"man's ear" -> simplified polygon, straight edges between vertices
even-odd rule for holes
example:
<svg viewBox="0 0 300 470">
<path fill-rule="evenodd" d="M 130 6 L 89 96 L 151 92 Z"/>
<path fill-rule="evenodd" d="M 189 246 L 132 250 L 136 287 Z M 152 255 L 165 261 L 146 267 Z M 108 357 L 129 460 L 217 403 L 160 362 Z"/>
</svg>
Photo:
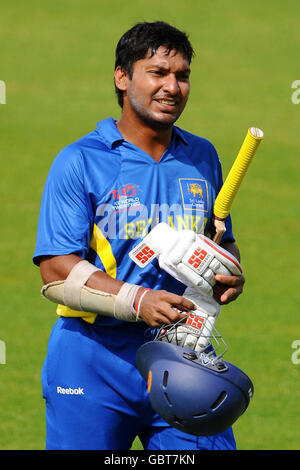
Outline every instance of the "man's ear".
<svg viewBox="0 0 300 470">
<path fill-rule="evenodd" d="M 114 74 L 115 78 L 115 83 L 116 87 L 122 91 L 126 91 L 127 87 L 128 75 L 126 71 L 119 66 L 116 69 Z"/>
</svg>

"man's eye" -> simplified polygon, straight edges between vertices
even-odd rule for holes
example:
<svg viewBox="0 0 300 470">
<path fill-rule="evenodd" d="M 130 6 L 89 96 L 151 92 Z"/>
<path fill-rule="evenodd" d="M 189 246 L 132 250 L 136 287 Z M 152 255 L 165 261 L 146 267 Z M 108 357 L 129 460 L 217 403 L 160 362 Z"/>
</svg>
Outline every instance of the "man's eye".
<svg viewBox="0 0 300 470">
<path fill-rule="evenodd" d="M 186 81 L 189 80 L 189 74 L 183 74 L 179 76 L 178 75 L 178 80 Z"/>
<path fill-rule="evenodd" d="M 158 70 L 152 70 L 154 71 L 150 71 L 150 73 L 158 76 L 163 76 L 163 72 Z"/>
</svg>

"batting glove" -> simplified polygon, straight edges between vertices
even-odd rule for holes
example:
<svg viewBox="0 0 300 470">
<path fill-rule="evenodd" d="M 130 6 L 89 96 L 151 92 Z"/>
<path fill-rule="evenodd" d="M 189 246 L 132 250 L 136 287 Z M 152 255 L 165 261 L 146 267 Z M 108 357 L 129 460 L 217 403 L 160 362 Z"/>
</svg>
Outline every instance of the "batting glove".
<svg viewBox="0 0 300 470">
<path fill-rule="evenodd" d="M 213 287 L 216 282 L 214 278 L 215 274 L 230 275 L 242 275 L 242 269 L 237 259 L 230 253 L 215 243 L 210 239 L 203 235 L 198 235 L 188 229 L 177 233 L 177 241 L 171 245 L 171 247 L 162 251 L 158 258 L 159 266 L 173 277 L 180 281 L 188 287 L 196 287 L 202 294 L 213 296 Z"/>
<path fill-rule="evenodd" d="M 190 300 L 196 305 L 196 309 L 187 313 L 187 318 L 182 320 L 174 325 L 168 325 L 163 327 L 158 339 L 161 341 L 172 343 L 185 348 L 189 348 L 194 350 L 197 352 L 202 352 L 209 346 L 213 332 L 215 323 L 221 309 L 220 305 L 211 297 L 200 293 L 195 289 L 191 288 L 187 288 L 183 295 L 186 298 Z"/>
</svg>

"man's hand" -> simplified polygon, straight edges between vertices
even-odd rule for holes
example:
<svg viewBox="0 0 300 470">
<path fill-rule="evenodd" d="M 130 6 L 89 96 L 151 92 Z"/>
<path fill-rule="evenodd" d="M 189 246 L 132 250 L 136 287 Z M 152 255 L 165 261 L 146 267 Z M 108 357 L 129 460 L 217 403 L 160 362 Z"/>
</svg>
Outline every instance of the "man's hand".
<svg viewBox="0 0 300 470">
<path fill-rule="evenodd" d="M 220 312 L 221 308 L 219 304 L 213 297 L 199 293 L 195 288 L 187 288 L 183 294 L 185 298 L 189 299 L 196 304 L 196 310 L 186 313 L 186 318 L 170 328 L 167 325 L 162 331 L 158 340 L 175 344 L 179 346 L 193 349 L 198 352 L 203 351 L 210 344 L 213 333 L 216 320 Z"/>
<path fill-rule="evenodd" d="M 216 283 L 213 289 L 213 296 L 218 303 L 222 305 L 228 304 L 236 299 L 243 292 L 243 288 L 245 283 L 245 278 L 243 274 L 238 275 L 224 276 L 216 273 L 215 278 Z M 240 252 L 238 246 L 233 242 L 227 242 L 221 246 L 230 253 L 240 262 Z"/>
<path fill-rule="evenodd" d="M 215 277 L 216 283 L 213 289 L 213 296 L 219 304 L 224 305 L 229 303 L 234 300 L 243 292 L 243 288 L 245 281 L 244 275 L 236 276 L 226 276 L 218 274 Z"/>
<path fill-rule="evenodd" d="M 186 318 L 186 314 L 180 312 L 188 312 L 195 309 L 196 305 L 191 301 L 182 296 L 177 295 L 164 290 L 149 290 L 143 298 L 140 306 L 139 317 L 152 327 L 160 327 L 165 324 L 175 323 L 184 318 Z"/>
</svg>

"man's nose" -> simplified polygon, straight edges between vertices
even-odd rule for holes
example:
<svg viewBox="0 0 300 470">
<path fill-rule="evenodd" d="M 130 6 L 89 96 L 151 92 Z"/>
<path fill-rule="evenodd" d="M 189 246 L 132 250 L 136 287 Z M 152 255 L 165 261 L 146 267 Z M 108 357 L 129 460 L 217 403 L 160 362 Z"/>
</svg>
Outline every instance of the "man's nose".
<svg viewBox="0 0 300 470">
<path fill-rule="evenodd" d="M 174 74 L 170 74 L 165 77 L 164 86 L 164 91 L 169 93 L 173 95 L 175 95 L 179 93 L 180 89 L 177 78 Z"/>
</svg>

